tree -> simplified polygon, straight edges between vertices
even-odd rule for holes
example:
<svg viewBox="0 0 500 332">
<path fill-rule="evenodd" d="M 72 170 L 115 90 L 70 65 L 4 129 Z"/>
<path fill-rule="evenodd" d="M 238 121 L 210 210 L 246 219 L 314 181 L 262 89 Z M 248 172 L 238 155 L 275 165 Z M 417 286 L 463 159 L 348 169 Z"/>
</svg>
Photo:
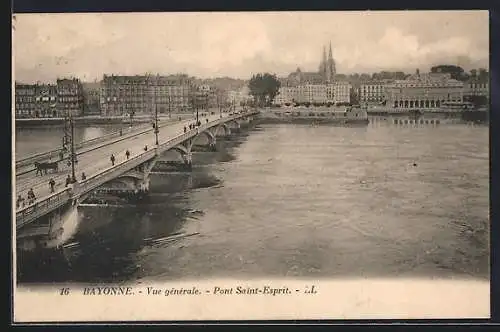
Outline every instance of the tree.
<svg viewBox="0 0 500 332">
<path fill-rule="evenodd" d="M 280 81 L 277 79 L 276 75 L 267 73 L 261 74 L 260 72 L 259 74 L 253 75 L 249 82 L 248 86 L 250 90 L 250 95 L 252 95 L 257 103 L 260 107 L 270 105 L 278 93 L 281 85 Z"/>
<path fill-rule="evenodd" d="M 366 73 L 362 73 L 359 78 L 362 81 L 368 81 L 372 78 L 371 77 L 370 75 Z"/>
<path fill-rule="evenodd" d="M 485 81 L 489 80 L 488 79 L 489 74 L 486 69 L 482 68 L 479 68 L 479 74 L 478 76 L 479 80 Z"/>
<path fill-rule="evenodd" d="M 431 73 L 446 73 L 450 74 L 452 79 L 463 81 L 469 78 L 467 73 L 465 73 L 464 69 L 458 66 L 454 65 L 439 65 L 437 66 L 433 66 L 431 69 Z"/>
</svg>

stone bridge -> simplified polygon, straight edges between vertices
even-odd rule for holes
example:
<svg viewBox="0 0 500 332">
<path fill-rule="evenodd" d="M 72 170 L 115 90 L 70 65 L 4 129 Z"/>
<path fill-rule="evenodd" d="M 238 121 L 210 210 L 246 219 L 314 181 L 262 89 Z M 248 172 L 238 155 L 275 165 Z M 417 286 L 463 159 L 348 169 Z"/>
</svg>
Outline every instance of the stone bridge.
<svg viewBox="0 0 500 332">
<path fill-rule="evenodd" d="M 155 136 L 149 132 L 133 135 L 128 138 L 99 147 L 78 156 L 78 162 L 77 166 L 78 174 L 86 173 L 86 180 L 78 179 L 75 183 L 64 186 L 65 175 L 69 176 L 70 170 L 66 169 L 56 174 L 50 174 L 38 176 L 31 174 L 24 174 L 16 178 L 16 196 L 21 195 L 30 188 L 34 188 L 37 198 L 35 202 L 31 204 L 26 203 L 16 209 L 16 227 L 17 239 L 39 237 L 50 240 L 56 237 L 62 232 L 65 216 L 69 215 L 93 192 L 100 189 L 123 192 L 128 195 L 139 196 L 146 195 L 149 190 L 149 181 L 151 170 L 167 151 L 176 151 L 186 168 L 191 168 L 192 160 L 192 149 L 195 144 L 207 144 L 209 149 L 214 150 L 217 137 L 231 134 L 232 130 L 239 129 L 241 125 L 252 121 L 259 112 L 254 110 L 227 114 L 207 115 L 199 119 L 202 125 L 190 130 L 186 121 L 162 128 L 158 134 L 158 145 L 152 144 Z M 48 182 L 52 177 L 57 183 L 55 191 L 51 193 Z M 114 165 L 110 160 L 111 154 L 115 155 Z M 131 155 L 127 158 L 125 153 L 128 149 Z"/>
</svg>

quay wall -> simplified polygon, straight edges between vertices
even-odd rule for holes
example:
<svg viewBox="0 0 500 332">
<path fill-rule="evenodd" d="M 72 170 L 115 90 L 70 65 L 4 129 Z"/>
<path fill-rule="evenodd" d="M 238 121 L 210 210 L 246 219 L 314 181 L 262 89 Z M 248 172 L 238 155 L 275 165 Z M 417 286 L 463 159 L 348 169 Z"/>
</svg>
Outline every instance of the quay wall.
<svg viewBox="0 0 500 332">
<path fill-rule="evenodd" d="M 354 109 L 347 111 L 343 108 L 326 108 L 324 109 L 296 109 L 292 110 L 282 109 L 271 109 L 261 110 L 259 117 L 259 123 L 285 123 L 308 124 L 338 124 L 342 125 L 355 124 L 367 125 L 369 121 L 366 111 L 359 109 Z"/>
</svg>

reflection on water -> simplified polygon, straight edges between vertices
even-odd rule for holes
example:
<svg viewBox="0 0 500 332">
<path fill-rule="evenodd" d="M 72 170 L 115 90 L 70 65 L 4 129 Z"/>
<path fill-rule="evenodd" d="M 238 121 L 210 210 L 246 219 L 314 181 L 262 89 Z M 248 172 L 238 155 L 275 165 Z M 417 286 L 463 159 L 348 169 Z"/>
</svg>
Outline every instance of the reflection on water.
<svg viewBox="0 0 500 332">
<path fill-rule="evenodd" d="M 67 242 L 72 245 L 64 249 L 44 252 L 33 259 L 27 254 L 19 254 L 21 261 L 20 282 L 159 280 L 217 277 L 319 277 L 420 276 L 473 278 L 487 279 L 489 274 L 488 128 L 483 126 L 450 125 L 396 126 L 381 122 L 376 125 L 350 128 L 345 127 L 296 125 L 263 125 L 230 141 L 220 143 L 218 154 L 200 153 L 195 155 L 195 168 L 192 174 L 154 174 L 151 183 L 151 195 L 137 206 L 82 207 L 83 216 L 76 235 Z M 167 237 L 172 234 L 191 235 L 170 241 Z"/>
</svg>

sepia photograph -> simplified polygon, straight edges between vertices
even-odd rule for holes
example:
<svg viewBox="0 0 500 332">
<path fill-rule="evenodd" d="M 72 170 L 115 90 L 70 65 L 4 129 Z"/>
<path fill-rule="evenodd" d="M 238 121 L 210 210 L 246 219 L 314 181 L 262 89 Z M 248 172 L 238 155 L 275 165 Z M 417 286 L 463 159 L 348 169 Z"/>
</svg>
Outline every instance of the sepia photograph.
<svg viewBox="0 0 500 332">
<path fill-rule="evenodd" d="M 490 110 L 489 11 L 339 11 L 90 13 L 12 14 L 12 152 L 13 323 L 73 322 L 346 319 L 455 319 L 490 318 L 489 115 Z"/>
</svg>

